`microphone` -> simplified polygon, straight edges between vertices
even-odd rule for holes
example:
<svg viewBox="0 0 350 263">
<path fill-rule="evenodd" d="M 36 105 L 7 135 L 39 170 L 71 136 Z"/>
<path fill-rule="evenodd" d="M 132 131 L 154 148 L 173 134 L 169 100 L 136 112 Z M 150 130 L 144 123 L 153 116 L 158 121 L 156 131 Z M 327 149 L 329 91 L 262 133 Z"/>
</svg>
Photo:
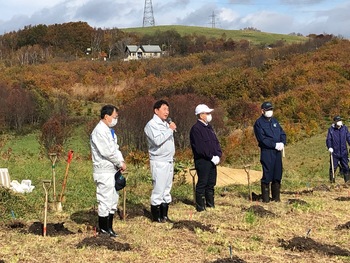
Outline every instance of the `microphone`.
<svg viewBox="0 0 350 263">
<path fill-rule="evenodd" d="M 171 118 L 169 116 L 166 120 L 167 123 L 169 124 L 173 122 Z M 176 128 L 174 131 L 175 132 L 177 132 Z"/>
</svg>

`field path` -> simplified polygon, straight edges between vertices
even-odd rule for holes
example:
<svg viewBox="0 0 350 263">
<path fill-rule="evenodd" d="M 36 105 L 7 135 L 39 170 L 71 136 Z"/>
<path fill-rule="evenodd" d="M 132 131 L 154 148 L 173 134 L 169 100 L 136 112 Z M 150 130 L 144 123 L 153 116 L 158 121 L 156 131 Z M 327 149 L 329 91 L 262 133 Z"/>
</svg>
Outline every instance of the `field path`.
<svg viewBox="0 0 350 263">
<path fill-rule="evenodd" d="M 225 186 L 233 184 L 238 184 L 247 185 L 248 183 L 247 172 L 243 169 L 236 169 L 227 167 L 219 166 L 217 168 L 218 171 L 217 182 L 216 186 Z M 253 183 L 260 180 L 262 176 L 262 172 L 261 171 L 249 170 L 250 182 L 251 183 Z M 192 183 L 193 177 L 191 176 L 195 174 L 195 171 L 191 171 L 192 175 L 190 173 L 186 173 L 186 181 L 190 183 Z M 195 176 L 195 179 L 197 183 L 197 176 Z"/>
</svg>

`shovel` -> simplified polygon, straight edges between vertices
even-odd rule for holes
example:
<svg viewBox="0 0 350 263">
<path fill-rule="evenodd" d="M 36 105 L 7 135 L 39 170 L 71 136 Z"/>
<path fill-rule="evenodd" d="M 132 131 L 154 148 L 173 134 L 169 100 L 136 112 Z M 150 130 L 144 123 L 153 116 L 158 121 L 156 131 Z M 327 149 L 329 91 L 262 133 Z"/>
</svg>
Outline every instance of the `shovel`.
<svg viewBox="0 0 350 263">
<path fill-rule="evenodd" d="M 46 236 L 47 224 L 47 218 L 48 202 L 48 192 L 51 186 L 51 181 L 49 180 L 43 180 L 43 186 L 45 193 L 45 198 L 44 215 L 44 219 L 43 232 L 43 236 Z"/>
<path fill-rule="evenodd" d="M 124 187 L 123 190 L 123 216 L 122 214 L 123 218 L 123 221 L 127 220 L 126 219 L 126 187 Z M 123 174 L 126 178 L 127 180 L 127 172 L 124 172 Z"/>
<path fill-rule="evenodd" d="M 194 205 L 195 203 L 196 205 L 196 189 L 195 182 L 196 170 L 195 168 L 191 168 L 190 167 L 189 172 L 192 177 L 193 194 Z"/>
<path fill-rule="evenodd" d="M 53 202 L 54 202 L 58 201 L 56 199 L 56 192 L 55 175 L 55 165 L 57 158 L 57 153 L 49 153 L 49 157 L 52 163 L 52 175 L 53 191 Z"/>
<path fill-rule="evenodd" d="M 250 180 L 250 173 L 249 175 L 250 167 L 252 165 L 246 165 L 245 164 L 244 169 L 247 174 L 248 186 L 249 196 L 249 200 L 252 201 L 252 194 Z"/>
<path fill-rule="evenodd" d="M 333 156 L 331 152 L 330 154 L 331 163 L 332 173 L 332 182 L 336 183 L 335 182 L 335 178 L 334 165 Z"/>
<path fill-rule="evenodd" d="M 62 204 L 64 196 L 64 194 L 66 186 L 68 175 L 68 173 L 69 167 L 73 157 L 73 152 L 71 149 L 68 153 L 68 156 L 66 169 L 64 178 L 60 195 L 59 200 L 59 202 L 57 204 L 57 211 L 62 211 Z"/>
</svg>

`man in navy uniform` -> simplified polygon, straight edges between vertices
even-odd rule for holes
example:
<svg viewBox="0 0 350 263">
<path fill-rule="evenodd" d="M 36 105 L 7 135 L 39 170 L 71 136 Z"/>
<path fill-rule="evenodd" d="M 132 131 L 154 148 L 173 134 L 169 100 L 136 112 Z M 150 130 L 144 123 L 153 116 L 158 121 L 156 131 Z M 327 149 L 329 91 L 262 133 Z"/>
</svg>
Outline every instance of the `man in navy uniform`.
<svg viewBox="0 0 350 263">
<path fill-rule="evenodd" d="M 260 157 L 260 161 L 262 165 L 263 173 L 261 182 L 262 202 L 270 202 L 270 185 L 271 183 L 272 200 L 280 203 L 280 188 L 282 177 L 282 152 L 286 143 L 286 135 L 279 123 L 273 116 L 273 105 L 269 102 L 264 102 L 261 106 L 261 111 L 262 115 L 257 119 L 254 125 L 254 132 L 261 151 Z"/>
<path fill-rule="evenodd" d="M 328 130 L 326 141 L 326 145 L 332 157 L 330 161 L 331 163 L 333 158 L 334 171 L 335 172 L 339 164 L 341 168 L 341 174 L 343 174 L 345 182 L 349 181 L 349 172 L 348 159 L 348 155 L 347 142 L 350 146 L 350 134 L 346 125 L 344 125 L 340 116 L 335 116 L 333 119 L 334 122 Z M 333 177 L 332 164 L 330 163 L 329 175 L 331 184 L 335 182 L 335 179 Z"/>
</svg>

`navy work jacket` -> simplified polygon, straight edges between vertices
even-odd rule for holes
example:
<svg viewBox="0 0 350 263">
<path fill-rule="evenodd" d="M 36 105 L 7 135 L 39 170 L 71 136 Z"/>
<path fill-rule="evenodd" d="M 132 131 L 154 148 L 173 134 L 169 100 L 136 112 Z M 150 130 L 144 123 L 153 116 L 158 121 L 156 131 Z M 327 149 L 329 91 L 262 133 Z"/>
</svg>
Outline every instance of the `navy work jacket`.
<svg viewBox="0 0 350 263">
<path fill-rule="evenodd" d="M 326 140 L 326 145 L 328 149 L 333 147 L 333 154 L 337 157 L 347 157 L 348 155 L 347 147 L 347 143 L 350 144 L 350 135 L 347 126 L 344 125 L 343 124 L 339 130 L 333 123 L 332 125 L 328 130 L 328 132 Z"/>
<path fill-rule="evenodd" d="M 276 118 L 272 117 L 270 119 L 265 117 L 266 116 L 261 115 L 261 117 L 257 119 L 254 125 L 254 131 L 258 144 L 261 149 L 275 149 L 276 143 L 278 142 L 282 142 L 285 146 L 286 142 L 286 135 L 284 131 L 278 122 Z"/>
<path fill-rule="evenodd" d="M 190 133 L 190 141 L 194 157 L 194 160 L 201 159 L 205 159 L 210 161 L 214 156 L 219 156 L 221 159 L 222 151 L 219 142 L 211 125 L 210 124 L 206 125 L 198 119 L 197 121 L 192 127 Z"/>
</svg>

